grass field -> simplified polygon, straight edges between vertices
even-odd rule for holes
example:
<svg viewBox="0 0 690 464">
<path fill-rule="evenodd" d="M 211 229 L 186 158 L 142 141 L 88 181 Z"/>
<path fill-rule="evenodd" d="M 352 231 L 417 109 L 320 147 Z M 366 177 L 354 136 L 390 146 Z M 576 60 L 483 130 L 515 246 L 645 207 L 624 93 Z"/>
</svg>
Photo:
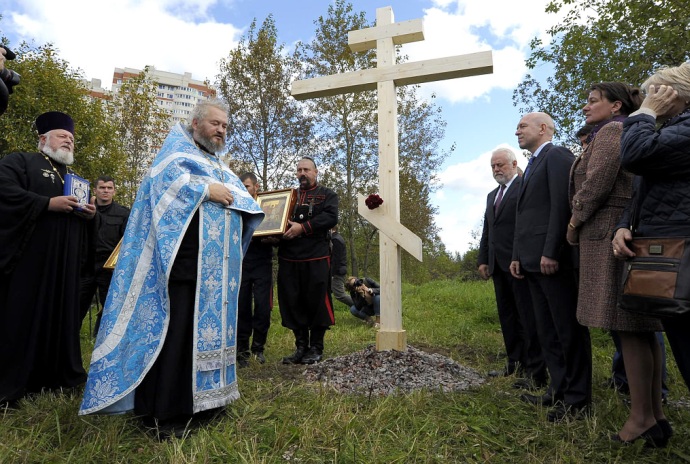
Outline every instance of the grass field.
<svg viewBox="0 0 690 464">
<path fill-rule="evenodd" d="M 306 463 L 646 463 L 690 462 L 688 391 L 669 355 L 670 395 L 666 412 L 676 432 L 666 450 L 646 450 L 639 444 L 621 447 L 607 438 L 623 424 L 628 411 L 622 397 L 605 386 L 614 346 L 605 332 L 592 329 L 594 365 L 594 404 L 591 418 L 555 425 L 546 421 L 546 410 L 521 403 L 509 377 L 492 379 L 480 388 L 468 392 L 448 393 L 421 391 L 410 394 L 379 397 L 338 394 L 303 380 L 301 367 L 280 365 L 281 357 L 293 351 L 293 334 L 282 327 L 276 309 L 266 351 L 268 362 L 264 365 L 254 364 L 240 371 L 241 399 L 226 408 L 224 416 L 185 438 L 160 443 L 140 429 L 133 416 L 77 416 L 81 393 L 65 394 L 47 393 L 22 401 L 18 410 L 0 410 L 0 462 L 145 463 L 149 462 Z M 490 283 L 431 282 L 421 286 L 403 286 L 403 318 L 409 344 L 423 350 L 439 352 L 483 373 L 503 366 L 501 337 Z M 354 318 L 337 302 L 337 324 L 326 336 L 326 358 L 359 351 L 375 340 L 375 331 Z M 82 337 L 85 361 L 87 365 L 92 343 L 85 326 Z"/>
</svg>

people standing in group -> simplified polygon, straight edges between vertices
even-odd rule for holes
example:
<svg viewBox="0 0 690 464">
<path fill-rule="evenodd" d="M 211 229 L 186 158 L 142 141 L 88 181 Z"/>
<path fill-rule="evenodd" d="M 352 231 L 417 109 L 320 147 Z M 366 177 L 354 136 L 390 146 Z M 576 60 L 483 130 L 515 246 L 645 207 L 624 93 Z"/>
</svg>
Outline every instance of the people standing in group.
<svg viewBox="0 0 690 464">
<path fill-rule="evenodd" d="M 221 100 L 200 101 L 194 109 L 188 127 L 178 124 L 173 127 L 140 186 L 130 217 L 106 302 L 79 414 L 133 412 L 161 438 L 183 435 L 189 423 L 208 419 L 239 396 L 236 374 L 236 321 L 242 257 L 256 228 L 264 214 L 239 179 L 219 158 L 226 145 L 227 107 Z"/>
<path fill-rule="evenodd" d="M 514 278 L 527 280 L 532 297 L 532 303 L 543 356 L 550 376 L 549 387 L 544 395 L 523 394 L 520 399 L 529 403 L 552 406 L 546 418 L 555 423 L 569 417 L 580 417 L 588 411 L 591 401 L 592 370 L 591 344 L 588 329 L 579 324 L 576 318 L 577 288 L 573 250 L 566 241 L 566 233 L 570 212 L 568 194 L 568 177 L 575 157 L 569 150 L 551 143 L 555 130 L 552 118 L 544 112 L 526 114 L 518 123 L 516 134 L 520 148 L 529 150 L 532 154 L 525 171 L 517 198 L 515 234 L 510 271 Z"/>
<path fill-rule="evenodd" d="M 345 287 L 347 271 L 347 248 L 343 237 L 339 234 L 336 226 L 331 229 L 331 288 L 333 296 L 339 301 L 351 308 L 354 304 L 352 297 L 345 291 Z"/>
<path fill-rule="evenodd" d="M 514 387 L 527 389 L 544 387 L 547 382 L 546 366 L 541 351 L 528 283 L 523 279 L 517 279 L 510 274 L 515 228 L 516 203 L 522 179 L 518 174 L 517 160 L 513 151 L 508 148 L 498 148 L 492 153 L 491 162 L 492 175 L 500 186 L 488 194 L 477 261 L 479 275 L 486 280 L 492 277 L 500 325 L 506 350 L 507 362 L 503 370 L 494 374 L 505 376 L 516 374 L 523 378 L 516 381 Z"/>
<path fill-rule="evenodd" d="M 654 409 L 661 413 L 661 369 L 656 377 L 653 363 L 649 361 L 660 351 L 654 332 L 661 329 L 659 320 L 638 316 L 617 308 L 623 264 L 614 257 L 610 243 L 614 228 L 631 199 L 633 175 L 620 167 L 620 145 L 624 119 L 638 109 L 642 100 L 639 89 L 617 82 L 604 82 L 590 86 L 588 98 L 583 110 L 587 123 L 594 126 L 587 139 L 587 148 L 572 166 L 570 178 L 571 214 L 568 225 L 567 239 L 570 244 L 579 246 L 580 266 L 577 318 L 585 326 L 615 331 L 620 340 L 630 391 L 631 406 L 629 418 L 615 439 L 626 442 L 643 434 L 651 440 L 662 438 L 662 433 L 656 424 Z"/>
<path fill-rule="evenodd" d="M 258 362 L 262 364 L 266 362 L 264 351 L 270 326 L 271 312 L 273 304 L 273 247 L 279 240 L 266 237 L 253 237 L 243 258 L 242 271 L 242 278 L 240 286 L 238 306 L 237 361 L 238 367 L 247 367 L 252 353 Z M 240 179 L 251 196 L 256 200 L 260 185 L 255 174 L 248 172 L 241 174 Z"/>
<path fill-rule="evenodd" d="M 623 133 L 621 141 L 621 166 L 637 176 L 632 199 L 618 225 L 612 242 L 613 254 L 620 259 L 632 257 L 633 253 L 628 246 L 633 237 L 690 237 L 690 124 L 690 63 L 684 63 L 679 66 L 661 68 L 641 85 L 646 96 L 639 110 L 631 114 L 623 123 Z M 659 396 L 662 361 L 660 350 L 655 338 L 650 336 L 647 341 L 647 348 L 636 355 L 641 357 L 640 364 L 645 367 L 644 372 L 653 372 L 653 385 L 645 384 L 645 395 L 651 387 L 654 400 L 651 410 L 645 411 L 640 422 L 633 424 L 630 417 L 617 437 L 628 442 L 641 438 L 660 446 L 673 435 L 673 430 L 656 400 Z M 690 386 L 690 315 L 684 315 L 661 320 L 679 370 L 687 386 Z M 658 432 L 655 427 L 660 428 L 664 436 L 660 444 L 656 439 Z M 628 354 L 624 351 L 626 369 L 629 364 Z M 629 379 L 634 374 L 627 370 Z"/>
<path fill-rule="evenodd" d="M 52 111 L 39 115 L 35 122 L 39 135 L 38 152 L 12 152 L 0 160 L 0 233 L 2 240 L 0 253 L 0 404 L 14 404 L 26 395 L 48 389 L 72 388 L 80 385 L 87 379 L 82 363 L 79 335 L 80 320 L 79 305 L 80 270 L 88 246 L 89 232 L 96 208 L 93 204 L 79 205 L 76 197 L 64 194 L 65 178 L 74 160 L 74 123 L 70 115 Z"/>
<path fill-rule="evenodd" d="M 280 242 L 278 253 L 279 262 L 278 279 L 278 294 L 282 325 L 294 332 L 296 349 L 294 353 L 283 358 L 283 364 L 311 364 L 321 361 L 323 353 L 325 332 L 335 323 L 330 291 L 330 247 L 329 232 L 338 222 L 338 196 L 331 190 L 317 183 L 318 172 L 314 159 L 304 156 L 297 164 L 296 175 L 299 185 L 295 207 L 288 221 L 288 227 Z"/>
<path fill-rule="evenodd" d="M 94 295 L 96 293 L 100 305 L 93 331 L 94 337 L 98 331 L 102 312 L 112 276 L 112 269 L 107 269 L 103 267 L 124 234 L 130 210 L 114 201 L 114 197 L 116 193 L 115 180 L 110 176 L 101 176 L 96 180 L 95 191 L 95 203 L 97 211 L 95 219 L 95 226 L 96 232 L 87 266 L 82 272 L 80 298 L 80 312 L 81 321 L 85 318 L 91 306 Z"/>
<path fill-rule="evenodd" d="M 353 304 L 349 309 L 352 315 L 364 321 L 370 325 L 378 328 L 380 324 L 380 285 L 374 280 L 368 277 L 363 278 L 358 278 L 354 276 L 349 276 L 344 286 L 350 293 Z"/>
</svg>

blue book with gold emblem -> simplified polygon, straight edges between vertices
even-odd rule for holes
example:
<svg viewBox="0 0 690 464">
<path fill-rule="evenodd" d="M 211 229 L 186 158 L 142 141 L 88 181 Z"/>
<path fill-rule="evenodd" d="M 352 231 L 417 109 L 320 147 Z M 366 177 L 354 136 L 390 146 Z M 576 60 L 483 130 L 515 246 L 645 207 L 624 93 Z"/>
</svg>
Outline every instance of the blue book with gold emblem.
<svg viewBox="0 0 690 464">
<path fill-rule="evenodd" d="M 73 173 L 68 173 L 65 175 L 64 192 L 64 196 L 72 196 L 76 197 L 80 207 L 89 203 L 90 195 L 90 182 Z"/>
</svg>

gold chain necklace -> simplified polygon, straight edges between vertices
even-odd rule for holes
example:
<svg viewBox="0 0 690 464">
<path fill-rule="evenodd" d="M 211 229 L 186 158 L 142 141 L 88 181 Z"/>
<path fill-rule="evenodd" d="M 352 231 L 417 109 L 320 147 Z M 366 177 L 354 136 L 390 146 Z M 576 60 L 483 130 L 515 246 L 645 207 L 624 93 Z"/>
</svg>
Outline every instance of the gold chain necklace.
<svg viewBox="0 0 690 464">
<path fill-rule="evenodd" d="M 62 183 L 63 186 L 65 184 L 64 179 L 54 165 L 50 157 L 48 157 L 45 153 L 41 153 L 45 159 L 49 162 L 51 166 L 53 171 L 57 174 L 60 179 Z"/>
</svg>

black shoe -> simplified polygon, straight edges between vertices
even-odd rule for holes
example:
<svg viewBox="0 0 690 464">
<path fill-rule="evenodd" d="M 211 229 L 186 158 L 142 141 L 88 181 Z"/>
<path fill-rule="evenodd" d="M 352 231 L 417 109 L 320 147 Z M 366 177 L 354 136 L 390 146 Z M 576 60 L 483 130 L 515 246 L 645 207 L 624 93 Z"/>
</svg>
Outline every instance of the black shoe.
<svg viewBox="0 0 690 464">
<path fill-rule="evenodd" d="M 545 387 L 548 383 L 544 380 L 537 380 L 530 378 L 521 378 L 514 382 L 512 386 L 514 389 L 518 389 L 534 391 Z"/>
<path fill-rule="evenodd" d="M 547 394 L 541 395 L 534 395 L 525 393 L 525 394 L 520 395 L 520 400 L 529 404 L 537 406 L 553 406 L 557 403 L 552 396 Z"/>
<path fill-rule="evenodd" d="M 560 422 L 569 419 L 582 419 L 589 413 L 589 402 L 584 402 L 576 404 L 569 404 L 559 401 L 549 412 L 547 415 L 547 420 L 551 422 Z"/>
<path fill-rule="evenodd" d="M 221 418 L 225 413 L 225 406 L 204 410 L 197 413 L 193 414 L 192 419 L 192 425 L 195 426 L 203 425 L 217 420 Z"/>
<path fill-rule="evenodd" d="M 158 420 L 150 416 L 145 416 L 140 418 L 143 427 L 159 441 L 166 441 L 175 438 L 184 438 L 191 430 L 189 426 L 191 422 L 191 418 L 187 418 L 187 420 L 181 418 L 169 420 Z"/>
<path fill-rule="evenodd" d="M 4 400 L 0 401 L 0 410 L 14 410 L 19 409 L 19 405 L 20 399 L 14 399 L 10 400 Z"/>
<path fill-rule="evenodd" d="M 253 353 L 256 359 L 260 364 L 264 364 L 266 361 L 266 359 L 263 353 L 264 352 L 258 351 L 260 352 L 255 352 Z"/>
<path fill-rule="evenodd" d="M 670 424 L 670 423 L 667 419 L 657 420 L 657 424 L 661 430 L 664 436 L 667 440 L 671 438 L 673 435 L 673 430 Z"/>
<path fill-rule="evenodd" d="M 610 436 L 610 440 L 626 445 L 631 445 L 638 440 L 642 439 L 645 443 L 645 448 L 662 448 L 666 447 L 668 440 L 659 424 L 657 423 L 635 438 L 631 440 L 623 440 L 618 433 Z"/>
<path fill-rule="evenodd" d="M 240 368 L 245 368 L 249 366 L 250 352 L 248 351 L 245 351 L 237 353 L 237 359 L 236 357 L 237 366 Z"/>
<path fill-rule="evenodd" d="M 514 367 L 512 368 L 506 367 L 500 371 L 496 370 L 491 370 L 486 374 L 490 377 L 505 377 L 510 376 L 517 373 L 519 371 Z"/>
<path fill-rule="evenodd" d="M 322 351 L 316 347 L 312 346 L 307 353 L 303 356 L 302 361 L 303 364 L 314 364 L 322 360 Z"/>
<path fill-rule="evenodd" d="M 282 362 L 284 364 L 301 364 L 304 356 L 305 356 L 305 348 L 301 347 L 298 347 L 292 355 L 285 357 L 283 357 Z"/>
</svg>

